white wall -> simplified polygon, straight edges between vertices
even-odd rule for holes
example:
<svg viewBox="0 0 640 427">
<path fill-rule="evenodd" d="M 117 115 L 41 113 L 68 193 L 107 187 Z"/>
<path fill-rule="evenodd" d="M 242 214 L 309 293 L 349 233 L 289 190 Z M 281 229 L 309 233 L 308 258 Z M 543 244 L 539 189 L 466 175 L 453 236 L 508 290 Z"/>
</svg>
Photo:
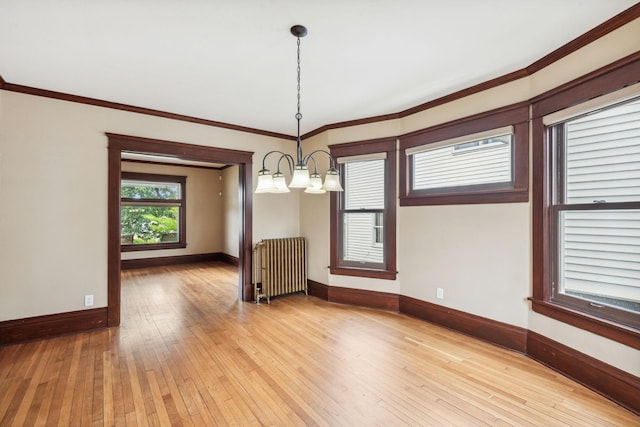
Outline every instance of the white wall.
<svg viewBox="0 0 640 427">
<path fill-rule="evenodd" d="M 223 247 L 224 228 L 222 188 L 221 171 L 212 169 L 137 163 L 123 161 L 121 165 L 121 171 L 186 176 L 186 227 L 187 247 L 179 249 L 121 252 L 122 260 L 185 255 L 214 253 L 221 252 Z"/>
<path fill-rule="evenodd" d="M 255 152 L 253 174 L 255 181 L 263 154 L 270 150 L 277 149 L 293 153 L 296 147 L 289 141 L 247 133 L 11 92 L 0 90 L 0 204 L 0 321 L 24 318 L 83 309 L 84 294 L 94 294 L 95 308 L 107 305 L 107 141 L 106 132 Z M 298 194 L 282 197 L 254 197 L 253 241 L 272 236 L 295 236 L 299 234 Z"/>
</svg>

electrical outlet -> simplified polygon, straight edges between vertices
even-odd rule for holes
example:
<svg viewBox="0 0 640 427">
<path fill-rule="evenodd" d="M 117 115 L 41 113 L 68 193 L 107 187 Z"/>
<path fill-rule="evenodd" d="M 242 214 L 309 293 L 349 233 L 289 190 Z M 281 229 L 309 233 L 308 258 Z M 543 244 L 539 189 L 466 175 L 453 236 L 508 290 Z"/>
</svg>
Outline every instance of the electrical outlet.
<svg viewBox="0 0 640 427">
<path fill-rule="evenodd" d="M 94 305 L 94 296 L 92 295 L 85 295 L 84 300 L 84 306 L 86 307 L 90 307 Z"/>
<path fill-rule="evenodd" d="M 438 299 L 444 299 L 444 289 L 442 288 L 437 288 L 437 293 L 436 295 Z"/>
</svg>

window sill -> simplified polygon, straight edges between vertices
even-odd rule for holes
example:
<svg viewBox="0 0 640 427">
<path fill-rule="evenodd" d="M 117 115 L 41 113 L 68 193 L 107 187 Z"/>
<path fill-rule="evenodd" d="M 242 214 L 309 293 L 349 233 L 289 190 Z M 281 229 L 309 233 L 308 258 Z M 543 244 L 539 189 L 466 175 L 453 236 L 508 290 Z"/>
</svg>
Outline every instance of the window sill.
<svg viewBox="0 0 640 427">
<path fill-rule="evenodd" d="M 550 302 L 529 298 L 532 303 L 532 307 L 533 311 L 543 315 L 602 336 L 636 349 L 640 349 L 640 331 L 626 326 L 615 323 L 564 307 Z"/>
<path fill-rule="evenodd" d="M 185 248 L 187 247 L 186 243 L 178 242 L 172 243 L 146 244 L 121 245 L 121 252 L 145 251 L 152 250 L 179 249 Z"/>
<path fill-rule="evenodd" d="M 360 277 L 374 278 L 388 280 L 395 280 L 397 275 L 397 271 L 379 270 L 361 268 L 341 267 L 330 267 L 330 273 L 336 275 L 340 275 Z"/>
<path fill-rule="evenodd" d="M 524 189 L 513 189 L 501 191 L 481 192 L 457 193 L 421 195 L 413 194 L 400 197 L 400 206 L 446 205 L 473 204 L 500 203 L 529 202 L 529 193 L 528 188 Z"/>
</svg>

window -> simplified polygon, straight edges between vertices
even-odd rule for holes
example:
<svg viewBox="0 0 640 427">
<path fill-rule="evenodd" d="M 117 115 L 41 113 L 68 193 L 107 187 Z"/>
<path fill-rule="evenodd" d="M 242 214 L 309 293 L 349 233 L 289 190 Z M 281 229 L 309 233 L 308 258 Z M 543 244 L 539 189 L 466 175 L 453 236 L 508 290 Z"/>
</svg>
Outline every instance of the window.
<svg viewBox="0 0 640 427">
<path fill-rule="evenodd" d="M 547 129 L 553 164 L 551 215 L 551 301 L 598 317 L 602 317 L 640 329 L 640 99 L 635 99 L 550 125 Z"/>
<path fill-rule="evenodd" d="M 137 173 L 123 172 L 121 182 L 121 206 L 120 210 L 121 250 L 126 251 L 159 249 L 182 248 L 186 247 L 185 195 L 186 177 Z"/>
<path fill-rule="evenodd" d="M 501 184 L 512 186 L 512 144 L 513 134 L 509 128 L 509 133 L 492 137 L 433 148 L 428 148 L 410 155 L 411 163 L 411 189 L 416 190 L 424 190 L 450 188 L 458 187 L 485 186 L 497 187 Z"/>
<path fill-rule="evenodd" d="M 331 273 L 347 275 L 391 279 L 396 278 L 395 241 L 395 156 L 396 142 L 392 139 L 386 139 L 360 143 L 353 143 L 331 146 L 331 152 L 338 160 L 344 192 L 331 194 Z"/>
<path fill-rule="evenodd" d="M 384 222 L 383 224 L 384 216 L 384 212 L 379 212 L 374 215 L 373 236 L 373 245 L 376 246 L 382 247 L 384 240 Z"/>
<path fill-rule="evenodd" d="M 630 346 L 640 349 L 640 87 L 637 70 L 640 66 L 640 59 L 631 57 L 539 96 L 532 105 L 532 165 L 532 230 L 533 282 L 532 309 L 538 313 Z"/>
<path fill-rule="evenodd" d="M 341 174 L 345 183 L 342 201 L 342 234 L 343 238 L 342 251 L 342 260 L 344 265 L 349 264 L 356 267 L 369 265 L 380 268 L 384 260 L 382 240 L 377 241 L 376 231 L 384 228 L 383 224 L 376 224 L 376 220 L 383 217 L 385 204 L 385 159 L 346 162 L 341 169 Z"/>
<path fill-rule="evenodd" d="M 514 202 L 528 201 L 528 108 L 524 105 L 515 105 L 409 134 L 400 138 L 400 175 L 400 205 L 423 205 Z"/>
</svg>

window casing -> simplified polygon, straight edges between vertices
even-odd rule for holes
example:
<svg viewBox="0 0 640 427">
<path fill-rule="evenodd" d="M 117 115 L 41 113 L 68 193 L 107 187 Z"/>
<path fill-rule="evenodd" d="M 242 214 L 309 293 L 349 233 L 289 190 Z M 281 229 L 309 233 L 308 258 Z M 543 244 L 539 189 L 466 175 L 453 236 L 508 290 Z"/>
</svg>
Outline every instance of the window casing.
<svg viewBox="0 0 640 427">
<path fill-rule="evenodd" d="M 121 202 L 120 211 L 121 251 L 134 251 L 181 248 L 186 247 L 186 177 L 143 173 L 122 172 L 121 179 Z"/>
<path fill-rule="evenodd" d="M 551 186 L 550 225 L 551 302 L 640 330 L 640 98 L 546 126 L 547 140 L 550 147 L 552 174 L 550 181 Z"/>
<path fill-rule="evenodd" d="M 532 104 L 533 183 L 532 220 L 533 289 L 532 308 L 536 312 L 633 347 L 640 349 L 640 316 L 636 299 L 639 282 L 640 229 L 640 201 L 638 197 L 638 168 L 640 160 L 639 128 L 638 117 L 622 121 L 615 106 L 640 95 L 640 58 L 629 58 L 540 96 Z"/>
<path fill-rule="evenodd" d="M 395 221 L 396 193 L 395 189 L 396 139 L 379 140 L 330 146 L 332 156 L 338 159 L 342 184 L 345 191 L 331 194 L 331 258 L 330 273 L 335 274 L 390 279 L 396 279 L 396 262 L 395 245 L 396 225 Z"/>
<path fill-rule="evenodd" d="M 406 206 L 417 205 L 521 202 L 528 201 L 528 106 L 523 104 L 518 104 L 404 135 L 400 139 L 400 205 Z"/>
</svg>

